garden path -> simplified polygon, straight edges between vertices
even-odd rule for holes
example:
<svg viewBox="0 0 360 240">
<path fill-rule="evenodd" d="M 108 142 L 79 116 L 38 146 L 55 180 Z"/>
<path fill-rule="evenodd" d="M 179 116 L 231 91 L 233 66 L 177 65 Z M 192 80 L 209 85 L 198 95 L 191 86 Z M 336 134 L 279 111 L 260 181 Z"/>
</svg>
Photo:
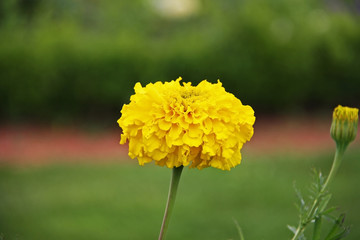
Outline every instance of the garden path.
<svg viewBox="0 0 360 240">
<path fill-rule="evenodd" d="M 120 129 L 116 128 L 111 130 L 93 132 L 77 130 L 76 128 L 56 128 L 33 126 L 0 126 L 0 163 L 13 164 L 42 164 L 52 162 L 96 162 L 123 161 L 127 158 L 127 146 L 123 146 L 119 145 Z M 258 117 L 255 127 L 255 133 L 252 140 L 248 143 L 244 145 L 243 153 L 255 155 L 293 153 L 300 154 L 310 152 L 322 152 L 334 149 L 334 143 L 329 134 L 329 130 L 331 121 L 317 118 L 304 118 Z M 360 146 L 359 133 L 357 139 L 352 145 L 352 148 Z"/>
</svg>

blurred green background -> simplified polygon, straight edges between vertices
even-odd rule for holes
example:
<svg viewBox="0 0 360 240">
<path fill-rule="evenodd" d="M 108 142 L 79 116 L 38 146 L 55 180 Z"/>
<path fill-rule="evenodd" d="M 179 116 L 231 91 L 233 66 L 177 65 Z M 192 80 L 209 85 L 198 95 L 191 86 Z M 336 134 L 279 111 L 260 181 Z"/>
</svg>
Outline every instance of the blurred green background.
<svg viewBox="0 0 360 240">
<path fill-rule="evenodd" d="M 171 171 L 152 165 L 140 168 L 134 161 L 121 163 L 95 164 L 61 164 L 38 167 L 17 167 L 11 166 L 0 168 L 0 230 L 5 240 L 73 239 L 95 240 L 130 239 L 134 240 L 157 239 L 162 219 Z M 291 235 L 286 224 L 296 225 L 298 220 L 295 202 L 297 201 L 293 187 L 293 180 L 306 197 L 311 179 L 310 169 L 314 167 L 319 168 L 325 173 L 329 171 L 333 155 L 330 153 L 306 157 L 290 155 L 255 157 L 246 153 L 246 160 L 239 166 L 230 171 L 223 171 L 211 168 L 202 170 L 184 168 L 176 203 L 168 230 L 168 239 L 176 240 L 193 239 L 224 240 L 240 240 L 233 219 L 238 221 L 247 240 L 271 240 L 290 239 Z M 351 226 L 350 235 L 345 239 L 352 240 L 360 240 L 360 193 L 357 189 L 360 178 L 359 149 L 351 149 L 345 155 L 345 159 L 335 180 L 330 186 L 333 197 L 329 205 L 338 207 L 337 214 L 346 213 L 345 224 Z M 312 231 L 310 226 L 308 233 Z"/>
<path fill-rule="evenodd" d="M 1 0 L 0 8 L 0 120 L 6 122 L 39 121 L 61 123 L 71 123 L 85 121 L 101 122 L 105 125 L 110 124 L 118 117 L 122 104 L 128 102 L 135 83 L 139 81 L 144 84 L 157 81 L 169 81 L 181 75 L 185 81 L 191 81 L 195 84 L 204 79 L 214 82 L 220 78 L 228 92 L 232 92 L 246 104 L 252 105 L 257 113 L 297 113 L 325 109 L 330 110 L 338 104 L 355 106 L 359 104 L 360 74 L 360 19 L 358 1 L 272 0 L 210 0 L 206 1 L 146 0 L 119 1 L 111 0 Z"/>
</svg>

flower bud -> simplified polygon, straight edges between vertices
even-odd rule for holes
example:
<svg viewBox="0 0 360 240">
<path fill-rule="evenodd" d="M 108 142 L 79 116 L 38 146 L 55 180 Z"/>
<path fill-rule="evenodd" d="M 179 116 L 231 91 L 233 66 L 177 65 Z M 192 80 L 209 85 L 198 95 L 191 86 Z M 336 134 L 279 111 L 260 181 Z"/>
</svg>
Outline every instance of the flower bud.
<svg viewBox="0 0 360 240">
<path fill-rule="evenodd" d="M 332 137 L 335 141 L 337 145 L 346 148 L 347 145 L 355 139 L 357 133 L 358 121 L 358 113 L 359 109 L 356 108 L 344 107 L 340 105 L 334 109 L 332 123 L 330 131 Z"/>
</svg>

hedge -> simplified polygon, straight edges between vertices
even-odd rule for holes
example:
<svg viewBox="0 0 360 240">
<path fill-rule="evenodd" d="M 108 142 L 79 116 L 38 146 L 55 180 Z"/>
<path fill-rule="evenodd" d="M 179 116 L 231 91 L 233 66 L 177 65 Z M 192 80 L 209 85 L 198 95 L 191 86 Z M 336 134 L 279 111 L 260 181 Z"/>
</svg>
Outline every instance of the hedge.
<svg viewBox="0 0 360 240">
<path fill-rule="evenodd" d="M 227 90 L 241 99 L 243 103 L 252 105 L 258 113 L 281 113 L 331 108 L 338 104 L 359 105 L 360 73 L 360 39 L 359 16 L 346 5 L 340 9 L 312 0 L 249 0 L 203 1 L 197 14 L 184 18 L 167 18 L 157 13 L 148 1 L 142 0 L 121 2 L 115 1 L 48 1 L 32 0 L 33 6 L 21 5 L 24 1 L 7 0 L 0 3 L 0 121 L 69 121 L 78 120 L 99 121 L 118 117 L 122 104 L 128 102 L 135 83 L 139 81 L 144 84 L 157 81 L 168 81 L 182 76 L 185 81 L 191 81 L 195 84 L 204 79 L 214 82 L 220 79 Z"/>
</svg>

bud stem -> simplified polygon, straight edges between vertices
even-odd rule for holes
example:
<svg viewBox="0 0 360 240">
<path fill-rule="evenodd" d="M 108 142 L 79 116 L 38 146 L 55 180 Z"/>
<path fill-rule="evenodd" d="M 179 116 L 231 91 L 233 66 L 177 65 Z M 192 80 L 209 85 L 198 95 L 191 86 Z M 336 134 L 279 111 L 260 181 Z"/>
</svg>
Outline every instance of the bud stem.
<svg viewBox="0 0 360 240">
<path fill-rule="evenodd" d="M 171 178 L 169 190 L 167 202 L 165 210 L 162 224 L 158 240 L 162 240 L 165 239 L 165 235 L 168 227 L 170 218 L 175 201 L 177 192 L 177 190 L 183 168 L 183 166 L 179 166 L 181 167 L 174 167 L 172 170 L 172 176 Z"/>
<path fill-rule="evenodd" d="M 336 146 L 336 150 L 335 155 L 331 169 L 329 174 L 324 184 L 321 189 L 320 193 L 318 195 L 314 200 L 306 219 L 302 222 L 300 222 L 292 239 L 293 240 L 297 240 L 304 231 L 306 227 L 311 221 L 314 217 L 315 211 L 319 204 L 319 201 L 322 195 L 327 189 L 329 184 L 334 178 L 337 172 L 342 161 L 343 155 L 346 149 L 347 145 L 348 144 L 337 144 Z"/>
<path fill-rule="evenodd" d="M 343 155 L 345 151 L 347 146 L 345 145 L 338 145 L 337 143 L 336 150 L 336 151 L 333 163 L 329 174 L 323 186 L 322 191 L 323 192 L 324 192 L 329 184 L 334 178 L 334 177 L 336 174 L 342 161 Z"/>
</svg>

